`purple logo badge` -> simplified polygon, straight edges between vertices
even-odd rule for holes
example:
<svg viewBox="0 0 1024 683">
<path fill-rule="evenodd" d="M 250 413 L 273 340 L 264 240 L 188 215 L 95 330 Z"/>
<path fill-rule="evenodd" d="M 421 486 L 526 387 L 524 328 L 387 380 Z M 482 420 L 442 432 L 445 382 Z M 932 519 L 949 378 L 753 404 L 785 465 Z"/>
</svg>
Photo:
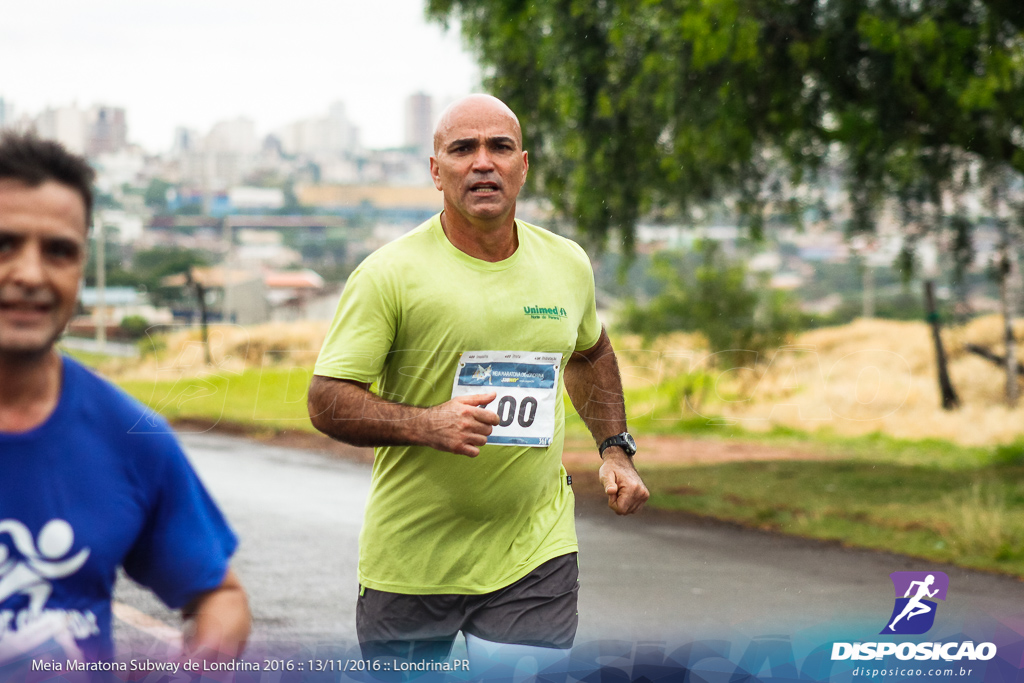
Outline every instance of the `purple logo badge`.
<svg viewBox="0 0 1024 683">
<path fill-rule="evenodd" d="M 936 600 L 945 600 L 950 580 L 945 573 L 937 571 L 921 572 L 903 571 L 890 574 L 896 597 L 892 613 L 885 627 L 879 634 L 893 634 L 916 635 L 925 633 L 933 627 L 937 606 Z"/>
</svg>

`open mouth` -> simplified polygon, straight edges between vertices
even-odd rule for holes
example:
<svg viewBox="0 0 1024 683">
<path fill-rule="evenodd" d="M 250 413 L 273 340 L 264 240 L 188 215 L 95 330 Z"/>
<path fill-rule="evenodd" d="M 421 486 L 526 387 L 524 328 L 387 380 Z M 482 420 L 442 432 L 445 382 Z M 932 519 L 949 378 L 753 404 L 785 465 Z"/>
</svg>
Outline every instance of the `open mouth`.
<svg viewBox="0 0 1024 683">
<path fill-rule="evenodd" d="M 499 191 L 498 183 L 486 181 L 484 182 L 474 183 L 470 188 L 471 193 L 476 194 L 487 194 Z"/>
</svg>

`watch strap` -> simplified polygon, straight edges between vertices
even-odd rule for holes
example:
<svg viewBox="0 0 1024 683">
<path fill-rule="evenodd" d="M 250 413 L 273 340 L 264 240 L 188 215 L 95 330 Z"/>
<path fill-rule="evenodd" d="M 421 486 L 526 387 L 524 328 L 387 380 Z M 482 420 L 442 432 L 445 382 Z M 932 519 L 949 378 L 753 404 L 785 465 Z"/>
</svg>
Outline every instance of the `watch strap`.
<svg viewBox="0 0 1024 683">
<path fill-rule="evenodd" d="M 632 458 L 636 451 L 631 435 L 627 432 L 623 432 L 606 439 L 599 445 L 599 455 L 603 458 L 604 451 L 608 448 L 615 446 L 621 447 L 628 457 Z"/>
</svg>

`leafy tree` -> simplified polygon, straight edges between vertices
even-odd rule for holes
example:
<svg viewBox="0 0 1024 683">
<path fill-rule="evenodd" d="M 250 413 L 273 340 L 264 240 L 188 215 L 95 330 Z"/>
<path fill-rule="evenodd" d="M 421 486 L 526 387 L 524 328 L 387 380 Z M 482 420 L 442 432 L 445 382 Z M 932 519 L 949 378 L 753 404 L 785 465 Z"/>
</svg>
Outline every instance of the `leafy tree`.
<svg viewBox="0 0 1024 683">
<path fill-rule="evenodd" d="M 662 252 L 653 256 L 651 272 L 663 285 L 662 291 L 645 304 L 630 303 L 623 309 L 621 327 L 649 338 L 675 330 L 699 331 L 706 337 L 709 349 L 720 357 L 735 360 L 752 353 L 759 356 L 769 349 L 779 347 L 800 325 L 800 315 L 790 297 L 784 292 L 755 285 L 742 262 L 727 261 L 716 242 L 701 241 L 695 253 L 682 255 L 671 252 Z"/>
<path fill-rule="evenodd" d="M 166 276 L 189 271 L 194 266 L 209 265 L 212 261 L 208 254 L 201 251 L 174 247 L 154 247 L 156 248 L 136 252 L 132 259 L 132 267 L 128 272 L 131 279 L 123 283 L 146 287 L 156 305 L 160 305 L 178 300 L 180 293 L 175 289 L 164 288 L 160 282 Z"/>
<path fill-rule="evenodd" d="M 167 191 L 173 187 L 173 184 L 159 178 L 152 178 L 144 192 L 144 200 L 146 205 L 160 212 L 166 211 L 167 205 Z"/>
<path fill-rule="evenodd" d="M 119 326 L 124 333 L 131 339 L 140 339 L 145 336 L 150 324 L 148 320 L 144 317 L 139 315 L 130 315 L 124 317 L 121 321 Z"/>
<path fill-rule="evenodd" d="M 428 14 L 441 22 L 458 17 L 485 70 L 486 86 L 521 115 L 532 156 L 531 189 L 541 189 L 564 217 L 595 242 L 603 245 L 615 231 L 629 253 L 638 217 L 655 208 L 679 213 L 726 192 L 739 192 L 741 212 L 756 217 L 766 201 L 762 190 L 780 164 L 807 152 L 798 141 L 813 110 L 813 98 L 803 97 L 803 65 L 810 48 L 799 39 L 812 28 L 814 0 L 752 2 L 743 0 L 610 0 L 602 2 L 571 0 L 428 0 Z M 774 138 L 791 140 L 786 153 L 767 154 Z"/>
<path fill-rule="evenodd" d="M 1001 232 L 1001 262 L 1014 263 L 1017 238 L 1012 235 L 1002 206 L 1011 177 L 1019 181 L 1024 170 L 1024 137 L 1019 122 L 1024 106 L 1024 37 L 1019 6 L 1000 1 L 955 0 L 889 1 L 868 4 L 860 0 L 832 0 L 835 5 L 848 8 L 857 25 L 855 40 L 847 39 L 840 62 L 822 70 L 820 78 L 827 83 L 828 92 L 842 95 L 833 98 L 837 124 L 831 132 L 843 143 L 852 161 L 854 184 L 871 192 L 854 193 L 859 215 L 863 220 L 886 195 L 898 199 L 908 245 L 901 260 L 908 273 L 916 239 L 946 229 L 951 250 L 953 282 L 962 281 L 964 266 L 972 256 L 971 227 L 959 208 L 960 198 L 968 190 L 990 195 L 989 208 Z M 1014 345 L 1005 282 L 1000 286 L 1005 321 L 1007 358 Z M 1011 363 L 1007 364 L 1007 401 L 1012 405 L 1016 400 L 1016 374 Z M 841 44 L 849 29 L 840 22 L 825 26 L 825 34 Z M 947 220 L 945 203 L 952 197 L 954 212 Z M 854 69 L 842 69 L 841 64 L 856 64 Z M 1018 206 L 1018 221 L 1024 213 Z"/>
<path fill-rule="evenodd" d="M 583 233 L 600 241 L 616 229 L 629 250 L 637 217 L 655 208 L 684 211 L 695 202 L 731 195 L 756 232 L 767 203 L 786 198 L 786 183 L 799 182 L 838 146 L 845 154 L 857 229 L 871 229 L 874 211 L 885 198 L 897 197 L 907 212 L 908 231 L 916 235 L 945 192 L 955 191 L 954 174 L 965 162 L 964 155 L 1024 171 L 1024 136 L 1018 122 L 1024 103 L 1023 11 L 1012 0 L 604 0 L 428 0 L 427 14 L 442 23 L 456 18 L 484 68 L 485 85 L 521 114 L 534 158 L 532 180 Z"/>
<path fill-rule="evenodd" d="M 599 245 L 616 231 L 627 253 L 632 249 L 636 219 L 651 211 L 683 216 L 695 203 L 730 197 L 756 237 L 768 206 L 796 209 L 789 190 L 838 152 L 843 161 L 853 210 L 852 231 L 873 231 L 877 211 L 895 199 L 908 243 L 899 265 L 909 276 L 915 242 L 926 235 L 948 230 L 954 276 L 971 255 L 970 224 L 959 205 L 965 192 L 993 186 L 993 214 L 999 214 L 1000 178 L 1024 175 L 1024 5 L 1016 0 L 530 0 L 427 0 L 427 14 L 442 23 L 456 18 L 484 68 L 485 85 L 521 114 L 533 156 L 532 186 L 550 197 L 563 217 Z M 995 215 L 1004 233 L 1002 263 L 1017 263 L 1015 241 L 1003 216 Z M 1024 222 L 1024 208 L 1017 207 L 1017 222 Z"/>
</svg>

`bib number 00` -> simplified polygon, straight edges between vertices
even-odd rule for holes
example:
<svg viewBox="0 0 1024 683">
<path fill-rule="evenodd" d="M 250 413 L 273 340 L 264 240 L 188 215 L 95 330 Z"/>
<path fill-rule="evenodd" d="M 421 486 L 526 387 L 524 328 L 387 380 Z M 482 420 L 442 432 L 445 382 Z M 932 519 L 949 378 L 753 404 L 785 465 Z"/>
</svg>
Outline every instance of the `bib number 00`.
<svg viewBox="0 0 1024 683">
<path fill-rule="evenodd" d="M 496 399 L 484 407 L 498 414 L 499 423 L 488 437 L 488 444 L 541 447 L 548 447 L 553 440 L 561 354 L 541 352 L 477 351 L 462 353 L 453 386 L 452 397 L 493 392 L 497 394 Z"/>
<path fill-rule="evenodd" d="M 499 419 L 499 426 L 506 427 L 511 425 L 515 419 L 520 427 L 527 428 L 533 424 L 536 418 L 538 409 L 538 401 L 533 396 L 528 396 L 522 399 L 517 413 L 516 406 L 516 400 L 513 396 L 505 395 L 497 403 L 497 412 Z"/>
</svg>

